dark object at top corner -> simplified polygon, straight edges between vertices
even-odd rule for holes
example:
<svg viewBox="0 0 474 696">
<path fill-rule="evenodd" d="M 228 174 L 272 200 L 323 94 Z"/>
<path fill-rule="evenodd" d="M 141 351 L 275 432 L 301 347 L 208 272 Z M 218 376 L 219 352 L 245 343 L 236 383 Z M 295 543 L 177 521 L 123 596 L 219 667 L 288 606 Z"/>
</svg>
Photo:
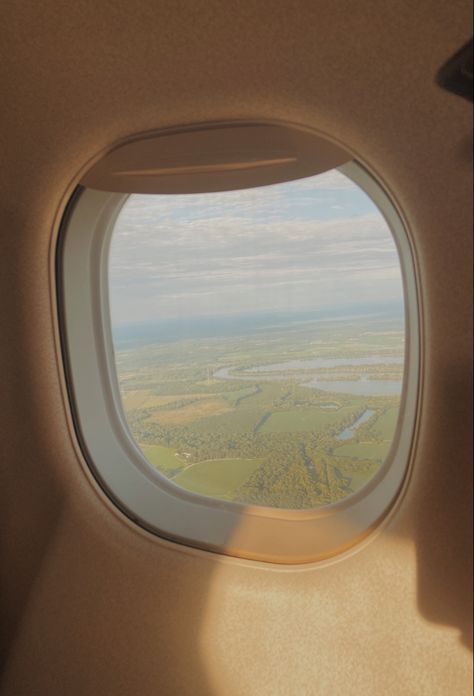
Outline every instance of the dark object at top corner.
<svg viewBox="0 0 474 696">
<path fill-rule="evenodd" d="M 462 97 L 472 102 L 473 100 L 473 41 L 472 39 L 457 52 L 441 67 L 436 76 L 436 83 L 445 90 Z"/>
</svg>

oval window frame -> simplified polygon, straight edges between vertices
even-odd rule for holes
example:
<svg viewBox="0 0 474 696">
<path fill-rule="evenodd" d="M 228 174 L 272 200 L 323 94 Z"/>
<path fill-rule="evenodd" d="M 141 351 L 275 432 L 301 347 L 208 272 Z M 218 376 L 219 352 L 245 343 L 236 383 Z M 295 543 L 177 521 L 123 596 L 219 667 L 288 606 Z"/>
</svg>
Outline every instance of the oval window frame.
<svg viewBox="0 0 474 696">
<path fill-rule="evenodd" d="M 361 164 L 351 161 L 337 168 L 371 197 L 387 222 L 398 250 L 403 280 L 405 321 L 405 359 L 403 384 L 398 421 L 390 451 L 377 474 L 359 491 L 335 503 L 315 509 L 293 510 L 246 505 L 214 499 L 179 488 L 149 464 L 130 433 L 122 407 L 115 365 L 109 313 L 108 282 L 108 247 L 116 219 L 129 194 L 108 192 L 78 187 L 61 222 L 56 251 L 56 273 L 60 333 L 67 387 L 76 435 L 86 462 L 104 492 L 128 518 L 159 537 L 197 548 L 253 560 L 297 564 L 324 559 L 346 550 L 364 537 L 385 518 L 398 498 L 407 476 L 417 417 L 420 382 L 420 353 L 419 304 L 416 269 L 409 236 L 395 206 L 383 188 Z"/>
</svg>

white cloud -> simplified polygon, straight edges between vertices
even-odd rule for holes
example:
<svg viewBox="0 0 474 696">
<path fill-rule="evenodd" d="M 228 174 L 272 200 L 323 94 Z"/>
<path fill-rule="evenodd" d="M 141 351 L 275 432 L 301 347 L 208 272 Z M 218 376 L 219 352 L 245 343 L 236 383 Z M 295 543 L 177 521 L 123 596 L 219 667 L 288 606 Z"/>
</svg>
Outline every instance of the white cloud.
<svg viewBox="0 0 474 696">
<path fill-rule="evenodd" d="M 399 263 L 394 242 L 382 216 L 364 193 L 338 171 L 316 177 L 258 189 L 193 196 L 132 196 L 121 213 L 113 237 L 110 256 L 110 283 L 113 320 L 117 322 L 144 320 L 158 316 L 190 316 L 213 312 L 219 313 L 273 309 L 292 310 L 315 308 L 333 303 L 401 297 L 401 283 Z"/>
</svg>

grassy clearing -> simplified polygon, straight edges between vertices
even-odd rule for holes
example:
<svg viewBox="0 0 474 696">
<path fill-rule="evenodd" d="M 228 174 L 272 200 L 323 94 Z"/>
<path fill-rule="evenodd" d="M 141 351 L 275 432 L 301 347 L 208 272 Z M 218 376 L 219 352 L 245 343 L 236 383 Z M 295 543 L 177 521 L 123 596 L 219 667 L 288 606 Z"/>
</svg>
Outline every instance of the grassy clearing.
<svg viewBox="0 0 474 696">
<path fill-rule="evenodd" d="M 387 454 L 390 446 L 390 442 L 377 443 L 373 442 L 369 442 L 365 443 L 356 443 L 343 445 L 334 450 L 334 454 L 338 456 L 351 457 L 358 459 L 371 459 L 377 461 L 383 461 Z"/>
<path fill-rule="evenodd" d="M 262 459 L 221 459 L 199 462 L 188 467 L 173 478 L 175 483 L 188 490 L 206 495 L 228 500 L 232 499 L 235 492 L 262 463 Z"/>
<path fill-rule="evenodd" d="M 316 407 L 315 408 L 286 411 L 274 412 L 262 426 L 259 432 L 293 432 L 314 430 L 318 430 L 330 425 L 337 425 L 349 413 L 354 410 L 349 407 L 344 407 L 337 410 L 327 410 Z"/>
<path fill-rule="evenodd" d="M 392 441 L 398 419 L 399 407 L 389 409 L 378 418 L 370 430 L 370 434 L 388 441 Z"/>
<path fill-rule="evenodd" d="M 186 466 L 186 461 L 176 455 L 174 449 L 160 445 L 141 445 L 140 448 L 148 461 L 158 469 L 164 472 L 169 472 Z"/>
</svg>

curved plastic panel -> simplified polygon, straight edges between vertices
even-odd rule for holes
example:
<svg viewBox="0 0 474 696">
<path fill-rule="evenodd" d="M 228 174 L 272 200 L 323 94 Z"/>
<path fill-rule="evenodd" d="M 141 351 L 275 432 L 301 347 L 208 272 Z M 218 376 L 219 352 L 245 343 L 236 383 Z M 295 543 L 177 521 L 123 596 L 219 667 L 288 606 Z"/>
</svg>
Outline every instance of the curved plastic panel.
<svg viewBox="0 0 474 696">
<path fill-rule="evenodd" d="M 350 160 L 350 155 L 339 147 L 326 140 L 300 129 L 277 125 L 234 125 L 209 127 L 189 130 L 169 131 L 130 142 L 115 148 L 90 169 L 81 182 L 85 187 L 112 192 L 133 193 L 193 193 L 232 190 L 276 183 L 317 174 L 339 166 Z"/>
</svg>

